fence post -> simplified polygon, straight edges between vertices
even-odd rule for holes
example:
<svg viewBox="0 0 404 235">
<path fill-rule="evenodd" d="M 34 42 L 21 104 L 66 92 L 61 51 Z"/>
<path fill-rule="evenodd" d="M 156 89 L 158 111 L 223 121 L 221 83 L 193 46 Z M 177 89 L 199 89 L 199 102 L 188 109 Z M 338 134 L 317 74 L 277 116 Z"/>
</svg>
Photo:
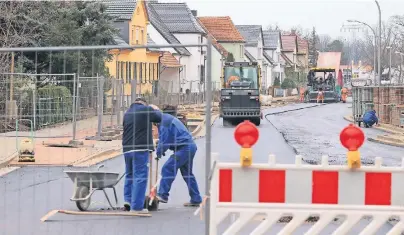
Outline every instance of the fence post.
<svg viewBox="0 0 404 235">
<path fill-rule="evenodd" d="M 98 125 L 97 138 L 100 139 L 101 137 L 102 128 L 103 110 L 104 88 L 104 77 L 102 76 L 99 78 L 97 73 L 97 80 L 98 94 L 98 98 L 97 102 L 98 106 L 97 108 L 98 114 Z"/>
<path fill-rule="evenodd" d="M 136 75 L 133 79 L 132 77 L 131 84 L 131 103 L 130 101 L 131 105 L 135 100 L 137 95 L 136 94 L 137 78 Z"/>
<path fill-rule="evenodd" d="M 121 123 L 121 117 L 122 101 L 122 97 L 123 91 L 122 93 L 123 80 L 121 79 L 119 80 L 117 80 L 117 100 L 116 105 L 117 115 L 116 113 L 117 121 L 117 125 L 118 127 Z"/>
<path fill-rule="evenodd" d="M 193 95 L 192 89 L 193 91 L 192 86 L 193 82 L 191 81 L 190 81 L 189 96 L 189 104 L 188 102 L 189 105 L 192 104 L 192 100 L 191 102 L 192 98 L 192 93 Z"/>
<path fill-rule="evenodd" d="M 206 63 L 207 67 L 206 78 L 206 90 L 207 94 L 206 111 L 205 115 L 206 119 L 206 137 L 205 149 L 206 153 L 205 154 L 206 158 L 205 169 L 205 195 L 210 195 L 210 186 L 209 175 L 211 167 L 211 109 L 211 105 L 212 83 L 211 71 L 212 61 L 212 38 L 213 37 L 209 36 L 207 46 L 207 59 Z M 208 235 L 210 234 L 210 202 L 211 201 L 207 200 L 205 210 L 206 208 L 205 221 L 205 234 Z"/>
<path fill-rule="evenodd" d="M 35 76 L 34 86 L 33 93 L 32 91 L 33 105 L 33 129 L 35 132 L 36 128 L 36 115 L 37 117 L 36 112 L 36 95 L 37 83 L 37 79 Z"/>
<path fill-rule="evenodd" d="M 72 140 L 75 141 L 76 139 L 76 130 L 77 126 L 76 119 L 77 109 L 78 91 L 78 75 L 74 74 L 73 92 L 73 108 L 72 112 L 73 116 L 73 135 Z"/>
</svg>

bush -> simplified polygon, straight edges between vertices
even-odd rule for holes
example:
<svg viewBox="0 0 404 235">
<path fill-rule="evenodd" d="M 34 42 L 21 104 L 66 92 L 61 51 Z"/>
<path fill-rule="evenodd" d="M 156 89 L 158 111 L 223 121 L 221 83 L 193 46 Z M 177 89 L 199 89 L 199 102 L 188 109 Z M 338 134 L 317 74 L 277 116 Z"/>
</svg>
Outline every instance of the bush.
<svg viewBox="0 0 404 235">
<path fill-rule="evenodd" d="M 235 59 L 233 54 L 229 52 L 227 58 L 226 57 L 226 62 L 235 62 Z"/>
<path fill-rule="evenodd" d="M 296 88 L 296 84 L 295 83 L 292 79 L 287 78 L 285 79 L 284 79 L 281 85 L 281 88 L 284 89 L 291 89 Z"/>
<path fill-rule="evenodd" d="M 278 77 L 276 77 L 274 81 L 274 82 L 273 86 L 278 87 L 280 86 L 280 78 Z"/>
</svg>

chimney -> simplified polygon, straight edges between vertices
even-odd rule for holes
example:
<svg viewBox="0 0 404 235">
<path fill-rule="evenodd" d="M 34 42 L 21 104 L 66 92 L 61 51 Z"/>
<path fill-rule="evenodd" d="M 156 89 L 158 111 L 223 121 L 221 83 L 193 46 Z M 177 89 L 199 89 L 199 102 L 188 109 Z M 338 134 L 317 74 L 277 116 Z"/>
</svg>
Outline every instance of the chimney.
<svg viewBox="0 0 404 235">
<path fill-rule="evenodd" d="M 296 29 L 292 29 L 291 31 L 291 35 L 296 35 Z"/>
<path fill-rule="evenodd" d="M 193 15 L 193 16 L 197 17 L 197 10 L 191 10 L 191 11 Z"/>
</svg>

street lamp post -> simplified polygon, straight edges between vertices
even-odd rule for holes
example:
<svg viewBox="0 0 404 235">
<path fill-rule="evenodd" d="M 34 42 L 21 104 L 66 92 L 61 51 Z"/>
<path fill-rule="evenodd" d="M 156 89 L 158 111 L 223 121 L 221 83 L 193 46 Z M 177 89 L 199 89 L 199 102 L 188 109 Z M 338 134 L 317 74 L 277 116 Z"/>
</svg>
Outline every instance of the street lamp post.
<svg viewBox="0 0 404 235">
<path fill-rule="evenodd" d="M 348 22 L 361 24 L 368 27 L 372 32 L 374 36 L 374 52 L 373 61 L 374 79 L 374 83 L 376 84 L 378 82 L 376 78 L 376 63 L 377 43 L 377 35 L 375 30 L 368 24 L 364 22 L 356 20 L 348 20 Z M 378 71 L 377 71 L 378 74 L 380 72 Z"/>
<path fill-rule="evenodd" d="M 378 30 L 379 35 L 378 54 L 378 84 L 381 85 L 381 73 L 382 75 L 381 66 L 381 45 L 382 41 L 381 34 L 382 29 L 381 16 L 381 9 L 378 1 L 376 0 L 375 1 L 375 2 L 378 8 L 379 14 L 379 32 Z"/>
</svg>

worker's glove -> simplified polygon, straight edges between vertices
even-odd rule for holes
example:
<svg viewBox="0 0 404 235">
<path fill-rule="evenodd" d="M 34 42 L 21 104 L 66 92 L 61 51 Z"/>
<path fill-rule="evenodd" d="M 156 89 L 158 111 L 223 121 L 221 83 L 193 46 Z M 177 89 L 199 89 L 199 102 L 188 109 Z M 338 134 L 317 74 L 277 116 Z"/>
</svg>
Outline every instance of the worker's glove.
<svg viewBox="0 0 404 235">
<path fill-rule="evenodd" d="M 156 155 L 155 161 L 156 159 L 157 161 L 161 159 L 162 156 L 165 156 L 165 153 L 160 154 L 162 155 Z"/>
</svg>

